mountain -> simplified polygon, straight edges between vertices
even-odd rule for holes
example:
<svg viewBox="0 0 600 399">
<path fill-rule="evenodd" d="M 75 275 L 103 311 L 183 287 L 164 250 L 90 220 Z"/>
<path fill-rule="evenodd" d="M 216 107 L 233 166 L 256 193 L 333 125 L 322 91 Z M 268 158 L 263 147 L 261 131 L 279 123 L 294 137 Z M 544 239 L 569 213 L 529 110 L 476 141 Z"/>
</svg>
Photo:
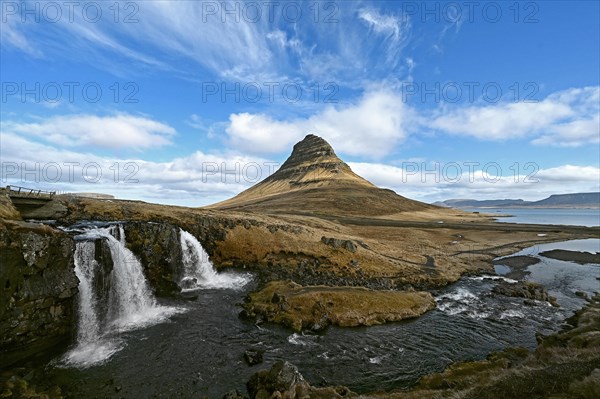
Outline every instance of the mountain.
<svg viewBox="0 0 600 399">
<path fill-rule="evenodd" d="M 537 201 L 525 201 L 521 199 L 473 200 L 475 199 L 452 199 L 434 203 L 434 205 L 454 208 L 485 207 L 527 207 L 550 208 L 554 207 L 573 208 L 596 208 L 600 207 L 600 192 L 595 192 L 591 193 L 584 193 L 562 194 L 552 195 L 545 199 Z"/>
<path fill-rule="evenodd" d="M 596 192 L 594 193 L 580 193 L 556 195 L 552 195 L 545 199 L 531 203 L 530 206 L 593 206 L 600 207 L 600 192 Z"/>
<path fill-rule="evenodd" d="M 350 167 L 337 156 L 329 143 L 320 137 L 310 134 L 294 146 L 291 155 L 276 172 L 261 182 L 230 199 L 210 206 L 209 208 L 267 213 L 302 213 L 375 216 L 411 211 L 417 211 L 440 208 L 403 197 L 391 190 L 379 188 L 353 172 Z"/>
</svg>

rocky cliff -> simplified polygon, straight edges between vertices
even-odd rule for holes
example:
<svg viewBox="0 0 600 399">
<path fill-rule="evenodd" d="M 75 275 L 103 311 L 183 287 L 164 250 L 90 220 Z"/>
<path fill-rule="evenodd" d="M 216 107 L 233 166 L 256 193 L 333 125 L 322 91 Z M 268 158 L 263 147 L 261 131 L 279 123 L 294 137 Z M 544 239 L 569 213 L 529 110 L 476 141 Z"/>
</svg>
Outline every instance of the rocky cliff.
<svg viewBox="0 0 600 399">
<path fill-rule="evenodd" d="M 51 227 L 21 222 L 0 221 L 0 282 L 2 286 L 0 293 L 0 367 L 6 366 L 41 350 L 47 349 L 70 337 L 74 324 L 74 298 L 77 292 L 78 280 L 74 271 L 74 242 L 68 235 Z"/>
</svg>

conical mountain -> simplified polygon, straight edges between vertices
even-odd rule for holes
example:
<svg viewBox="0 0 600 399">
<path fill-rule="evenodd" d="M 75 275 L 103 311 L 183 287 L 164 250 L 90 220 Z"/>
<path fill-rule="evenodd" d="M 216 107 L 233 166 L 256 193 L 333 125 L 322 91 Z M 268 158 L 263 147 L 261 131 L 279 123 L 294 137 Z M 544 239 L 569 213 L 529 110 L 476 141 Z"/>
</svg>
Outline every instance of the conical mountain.
<svg viewBox="0 0 600 399">
<path fill-rule="evenodd" d="M 391 190 L 381 189 L 353 172 L 350 167 L 337 156 L 329 143 L 320 137 L 310 134 L 294 146 L 291 155 L 275 173 L 259 183 L 228 200 L 212 205 L 211 208 L 268 213 L 307 213 L 336 215 L 373 216 L 437 208 L 430 205 L 402 197 Z"/>
</svg>

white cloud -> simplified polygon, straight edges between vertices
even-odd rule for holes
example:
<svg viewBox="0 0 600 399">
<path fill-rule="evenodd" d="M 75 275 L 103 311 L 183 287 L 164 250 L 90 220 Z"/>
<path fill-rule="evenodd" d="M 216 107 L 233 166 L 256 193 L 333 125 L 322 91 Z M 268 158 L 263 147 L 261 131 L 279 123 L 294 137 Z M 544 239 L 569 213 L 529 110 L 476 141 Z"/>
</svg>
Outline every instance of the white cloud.
<svg viewBox="0 0 600 399">
<path fill-rule="evenodd" d="M 64 149 L 51 145 L 40 143 L 13 133 L 3 132 L 1 138 L 2 160 L 0 177 L 3 185 L 11 184 L 35 188 L 72 192 L 95 192 L 111 194 L 123 199 L 136 199 L 159 203 L 198 206 L 205 205 L 229 198 L 265 178 L 280 165 L 258 157 L 251 157 L 236 153 L 215 153 L 211 154 L 197 151 L 187 156 L 176 158 L 166 162 L 156 162 L 137 159 L 128 159 L 99 156 L 95 154 Z"/>
<path fill-rule="evenodd" d="M 600 115 L 596 114 L 595 116 L 587 119 L 579 119 L 549 127 L 544 134 L 532 141 L 533 144 L 540 145 L 547 145 L 563 147 L 578 147 L 587 144 L 600 144 Z"/>
<path fill-rule="evenodd" d="M 230 115 L 230 124 L 225 128 L 231 144 L 236 148 L 253 153 L 272 153 L 286 151 L 294 143 L 309 133 L 317 134 L 328 140 L 337 151 L 347 154 L 375 158 L 383 157 L 406 138 L 409 128 L 414 122 L 413 111 L 404 104 L 400 96 L 388 90 L 381 89 L 368 92 L 356 103 L 342 106 L 330 106 L 307 118 L 299 118 L 286 121 L 274 119 L 264 114 L 255 114 L 243 113 Z"/>
<path fill-rule="evenodd" d="M 310 132 L 326 138 L 341 153 L 371 158 L 380 158 L 393 152 L 395 147 L 411 135 L 417 135 L 429 129 L 452 135 L 470 136 L 482 140 L 498 141 L 528 138 L 538 145 L 575 146 L 598 143 L 600 139 L 600 112 L 598 102 L 598 87 L 565 90 L 550 95 L 542 101 L 534 103 L 514 103 L 482 106 L 454 107 L 442 106 L 431 114 L 420 112 L 406 104 L 398 93 L 390 89 L 383 89 L 380 84 L 365 92 L 362 97 L 354 103 L 327 107 L 305 118 L 277 119 L 263 113 L 245 113 L 231 114 L 225 130 L 231 145 L 238 149 L 252 153 L 273 153 L 285 151 L 294 143 Z"/>
<path fill-rule="evenodd" d="M 484 165 L 469 170 L 468 165 L 458 163 L 459 168 L 445 164 L 437 164 L 417 162 L 406 162 L 400 167 L 375 163 L 348 163 L 355 172 L 379 186 L 389 188 L 404 196 L 429 202 L 454 198 L 495 199 L 508 198 L 519 198 L 527 200 L 539 200 L 553 194 L 561 194 L 579 192 L 600 192 L 600 168 L 593 166 L 584 166 L 564 165 L 539 170 L 531 175 L 519 174 L 515 176 L 514 171 L 508 167 L 497 169 L 493 167 L 488 168 Z"/>
<path fill-rule="evenodd" d="M 600 88 L 596 86 L 570 89 L 553 93 L 540 102 L 521 102 L 495 105 L 473 106 L 442 107 L 430 120 L 425 122 L 426 126 L 449 134 L 470 136 L 483 140 L 491 140 L 498 141 L 522 138 L 532 138 L 534 144 L 548 144 L 564 146 L 577 146 L 589 143 L 597 143 L 600 132 L 599 116 L 600 112 L 600 102 L 599 98 Z"/>
<path fill-rule="evenodd" d="M 100 116 L 85 114 L 78 114 L 63 116 L 55 116 L 35 122 L 16 122 L 12 121 L 2 122 L 1 128 L 3 134 L 11 133 L 30 136 L 58 145 L 66 147 L 91 147 L 115 149 L 120 148 L 143 149 L 171 144 L 171 137 L 175 135 L 175 129 L 166 124 L 144 117 L 121 113 L 111 116 Z"/>
</svg>

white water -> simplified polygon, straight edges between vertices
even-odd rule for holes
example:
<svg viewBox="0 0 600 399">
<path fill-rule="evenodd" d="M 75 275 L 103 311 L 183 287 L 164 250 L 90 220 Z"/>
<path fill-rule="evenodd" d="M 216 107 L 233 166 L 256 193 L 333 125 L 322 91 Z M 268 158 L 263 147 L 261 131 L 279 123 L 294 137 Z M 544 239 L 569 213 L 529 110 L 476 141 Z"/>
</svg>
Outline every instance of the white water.
<svg viewBox="0 0 600 399">
<path fill-rule="evenodd" d="M 77 345 L 64 356 L 63 361 L 68 365 L 84 368 L 104 362 L 125 345 L 119 337 L 118 333 L 154 324 L 163 321 L 173 314 L 181 311 L 181 309 L 161 306 L 157 305 L 143 273 L 142 266 L 135 256 L 125 245 L 125 235 L 123 227 L 119 225 L 108 228 L 94 228 L 78 237 L 86 241 L 79 241 L 76 246 L 75 257 L 75 271 L 79 281 L 79 311 Z M 101 310 L 104 305 L 99 297 L 100 293 L 95 291 L 100 266 L 95 258 L 95 239 L 103 239 L 107 242 L 113 262 L 113 269 L 110 273 L 109 280 L 108 300 L 106 314 L 102 314 Z"/>
<path fill-rule="evenodd" d="M 206 252 L 198 240 L 191 234 L 184 230 L 180 229 L 180 240 L 183 257 L 183 276 L 179 284 L 185 291 L 206 288 L 223 288 L 240 289 L 251 280 L 249 275 L 226 273 L 217 273 Z"/>
</svg>

